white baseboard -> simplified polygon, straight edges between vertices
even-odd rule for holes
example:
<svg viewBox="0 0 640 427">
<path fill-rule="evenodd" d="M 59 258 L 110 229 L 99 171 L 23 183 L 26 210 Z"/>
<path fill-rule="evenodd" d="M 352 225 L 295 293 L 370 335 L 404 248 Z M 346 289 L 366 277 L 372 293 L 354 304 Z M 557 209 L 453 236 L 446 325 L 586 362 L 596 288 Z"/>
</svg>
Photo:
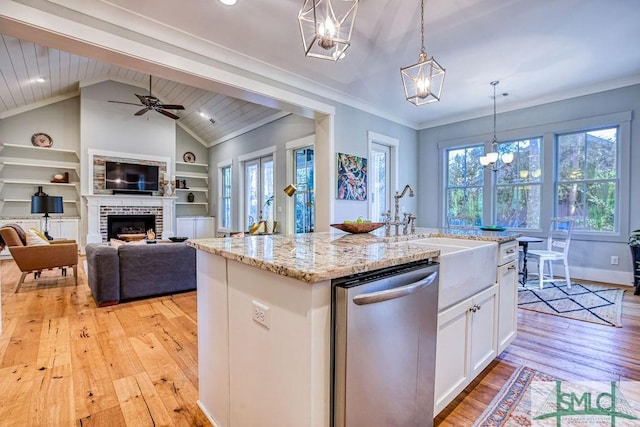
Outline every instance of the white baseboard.
<svg viewBox="0 0 640 427">
<path fill-rule="evenodd" d="M 573 277 L 571 278 L 593 281 L 601 282 L 624 285 L 633 286 L 633 274 L 630 272 L 611 270 L 597 269 L 585 267 L 570 267 L 570 273 Z M 562 268 L 558 268 L 554 266 L 554 273 L 563 273 Z"/>
</svg>

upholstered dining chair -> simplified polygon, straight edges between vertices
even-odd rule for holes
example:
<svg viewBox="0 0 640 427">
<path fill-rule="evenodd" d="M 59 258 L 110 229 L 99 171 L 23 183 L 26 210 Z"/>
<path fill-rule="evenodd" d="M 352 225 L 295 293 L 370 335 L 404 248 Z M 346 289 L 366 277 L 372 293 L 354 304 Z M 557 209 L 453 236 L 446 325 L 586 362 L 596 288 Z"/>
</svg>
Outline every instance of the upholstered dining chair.
<svg viewBox="0 0 640 427">
<path fill-rule="evenodd" d="M 562 261 L 564 268 L 566 282 L 569 289 L 571 288 L 571 281 L 568 263 L 568 256 L 573 226 L 573 220 L 562 218 L 551 218 L 547 240 L 547 246 L 546 250 L 529 250 L 526 257 L 536 259 L 538 263 L 538 276 L 540 289 L 543 289 L 544 282 L 550 282 L 554 281 L 553 268 L 553 262 Z M 548 269 L 548 278 L 544 278 L 544 268 L 546 262 Z"/>
<path fill-rule="evenodd" d="M 78 247 L 76 242 L 72 240 L 64 240 L 47 242 L 37 245 L 26 245 L 27 241 L 22 238 L 26 233 L 17 224 L 8 224 L 0 228 L 0 236 L 3 245 L 7 246 L 14 260 L 21 271 L 21 275 L 15 287 L 14 293 L 18 291 L 25 279 L 26 275 L 33 272 L 36 279 L 43 270 L 50 270 L 56 268 L 61 268 L 64 276 L 67 267 L 72 268 L 76 286 L 78 282 L 77 281 Z"/>
</svg>

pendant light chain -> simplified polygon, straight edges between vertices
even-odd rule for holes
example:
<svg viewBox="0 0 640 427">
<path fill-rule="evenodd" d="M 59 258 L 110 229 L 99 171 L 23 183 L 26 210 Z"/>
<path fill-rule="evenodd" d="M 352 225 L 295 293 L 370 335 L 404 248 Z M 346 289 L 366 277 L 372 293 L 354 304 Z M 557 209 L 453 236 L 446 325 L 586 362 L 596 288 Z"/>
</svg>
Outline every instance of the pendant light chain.
<svg viewBox="0 0 640 427">
<path fill-rule="evenodd" d="M 421 53 L 425 53 L 424 33 L 424 0 L 422 0 L 421 3 Z"/>
<path fill-rule="evenodd" d="M 493 117 L 493 134 L 494 132 L 493 138 L 492 145 L 497 145 L 496 128 L 496 87 L 499 82 L 500 81 L 495 81 L 491 83 L 493 86 L 493 90 L 494 94 L 493 97 L 494 103 L 493 101 L 494 106 Z"/>
</svg>

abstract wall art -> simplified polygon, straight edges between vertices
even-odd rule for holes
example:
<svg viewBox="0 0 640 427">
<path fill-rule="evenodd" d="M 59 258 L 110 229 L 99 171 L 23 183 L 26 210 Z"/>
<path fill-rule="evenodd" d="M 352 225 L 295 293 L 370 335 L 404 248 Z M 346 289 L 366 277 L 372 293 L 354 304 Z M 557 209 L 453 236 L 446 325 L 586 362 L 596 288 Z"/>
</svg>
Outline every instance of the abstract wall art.
<svg viewBox="0 0 640 427">
<path fill-rule="evenodd" d="M 352 200 L 365 201 L 367 197 L 367 159 L 352 155 L 341 153 L 337 153 L 337 199 L 346 200 Z"/>
</svg>

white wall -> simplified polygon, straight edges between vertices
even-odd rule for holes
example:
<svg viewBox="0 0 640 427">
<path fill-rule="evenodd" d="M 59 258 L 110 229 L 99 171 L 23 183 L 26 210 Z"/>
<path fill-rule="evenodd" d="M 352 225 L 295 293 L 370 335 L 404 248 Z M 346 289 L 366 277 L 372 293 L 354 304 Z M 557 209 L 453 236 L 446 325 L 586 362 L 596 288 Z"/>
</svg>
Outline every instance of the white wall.
<svg viewBox="0 0 640 427">
<path fill-rule="evenodd" d="M 136 154 L 143 155 L 166 157 L 171 158 L 170 167 L 175 162 L 176 142 L 176 125 L 174 120 L 152 111 L 147 112 L 144 116 L 134 116 L 135 112 L 142 108 L 138 106 L 113 103 L 107 101 L 112 100 L 137 103 L 136 93 L 141 93 L 141 88 L 125 85 L 111 80 L 90 86 L 81 88 L 80 116 L 81 160 L 82 194 L 89 193 L 91 188 L 90 183 L 91 176 L 88 172 L 88 150 L 104 150 L 122 153 L 130 153 L 134 159 Z M 171 175 L 175 175 L 172 166 Z"/>
</svg>

